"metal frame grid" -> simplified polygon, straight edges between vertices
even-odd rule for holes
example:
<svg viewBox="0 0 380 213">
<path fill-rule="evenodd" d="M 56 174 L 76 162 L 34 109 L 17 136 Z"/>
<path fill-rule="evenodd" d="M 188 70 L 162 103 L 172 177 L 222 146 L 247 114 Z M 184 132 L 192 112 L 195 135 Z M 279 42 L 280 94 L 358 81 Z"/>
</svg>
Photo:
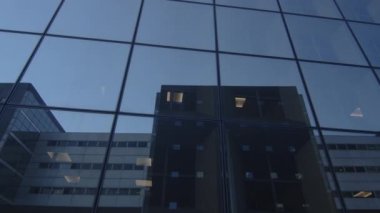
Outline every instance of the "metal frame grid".
<svg viewBox="0 0 380 213">
<path fill-rule="evenodd" d="M 106 170 L 106 164 L 109 158 L 114 134 L 116 129 L 118 117 L 123 115 L 154 118 L 164 118 L 207 121 L 215 123 L 218 123 L 219 129 L 220 144 L 222 156 L 221 168 L 220 168 L 222 175 L 220 179 L 221 189 L 221 199 L 223 207 L 223 212 L 230 212 L 229 189 L 227 181 L 227 177 L 223 175 L 227 168 L 226 150 L 228 149 L 225 139 L 224 125 L 225 121 L 221 115 L 222 109 L 221 96 L 221 80 L 219 54 L 225 54 L 287 60 L 296 62 L 298 69 L 316 125 L 309 128 L 318 132 L 321 138 L 323 148 L 328 160 L 330 170 L 332 171 L 333 178 L 337 188 L 337 193 L 342 205 L 342 212 L 347 212 L 337 178 L 333 169 L 333 165 L 323 136 L 322 131 L 335 131 L 351 133 L 356 133 L 379 134 L 379 131 L 370 131 L 351 129 L 329 128 L 320 125 L 310 93 L 299 62 L 306 62 L 366 68 L 371 69 L 375 78 L 380 86 L 380 79 L 375 70 L 380 68 L 372 65 L 368 57 L 364 51 L 352 29 L 348 22 L 360 23 L 380 26 L 380 23 L 375 23 L 351 20 L 347 19 L 344 15 L 336 0 L 332 0 L 334 3 L 343 19 L 286 12 L 284 12 L 281 6 L 280 0 L 276 0 L 279 11 L 250 8 L 217 4 L 215 0 L 211 3 L 194 2 L 189 0 L 167 0 L 189 4 L 195 4 L 213 7 L 213 17 L 215 45 L 215 50 L 211 50 L 144 43 L 136 41 L 137 35 L 145 0 L 141 0 L 139 10 L 132 41 L 130 42 L 115 40 L 53 34 L 48 32 L 56 17 L 66 0 L 61 0 L 45 29 L 42 33 L 14 30 L 0 29 L 0 32 L 34 35 L 41 36 L 35 47 L 29 57 L 11 90 L 4 104 L 0 106 L 0 117 L 7 107 L 16 107 L 52 110 L 56 110 L 93 113 L 109 114 L 114 116 L 110 134 L 96 193 L 92 209 L 93 213 L 98 211 L 100 195 Z M 113 111 L 105 110 L 83 109 L 65 107 L 49 106 L 31 106 L 27 105 L 10 103 L 10 98 L 15 92 L 17 86 L 21 81 L 29 66 L 33 60 L 43 41 L 47 36 L 52 37 L 115 43 L 130 45 L 129 53 L 115 110 Z M 127 80 L 134 48 L 135 45 L 201 52 L 215 53 L 216 60 L 219 106 L 216 119 L 198 118 L 193 118 L 177 116 L 172 116 L 154 115 L 142 113 L 121 112 L 121 105 L 125 86 Z M 258 11 L 280 14 L 295 58 L 280 57 L 256 54 L 237 53 L 219 50 L 217 22 L 217 8 L 219 7 Z M 344 21 L 369 66 L 343 63 L 314 60 L 299 59 L 293 43 L 285 17 L 285 15 L 292 15 L 316 18 L 330 20 L 337 20 Z"/>
</svg>

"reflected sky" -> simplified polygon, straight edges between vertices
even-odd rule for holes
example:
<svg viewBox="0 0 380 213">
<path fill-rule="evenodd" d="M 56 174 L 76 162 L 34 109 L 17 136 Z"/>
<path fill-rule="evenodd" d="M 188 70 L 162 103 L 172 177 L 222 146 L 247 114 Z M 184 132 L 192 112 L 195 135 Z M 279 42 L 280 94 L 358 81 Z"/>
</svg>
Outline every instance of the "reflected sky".
<svg viewBox="0 0 380 213">
<path fill-rule="evenodd" d="M 72 132 L 95 133 L 110 133 L 113 119 L 113 115 L 98 114 L 90 113 L 69 112 L 65 111 L 51 111 L 57 120 L 66 132 Z"/>
<path fill-rule="evenodd" d="M 45 29 L 60 2 L 59 0 L 32 0 L 34 1 L 26 0 L 0 0 L 0 29 L 8 29 L 24 31 L 37 32 L 43 32 Z"/>
<path fill-rule="evenodd" d="M 15 82 L 34 48 L 38 41 L 39 37 L 40 36 L 18 34 L 10 33 L 0 33 L 0 68 L 1 72 L 0 79 L 0 83 L 11 83 Z"/>
<path fill-rule="evenodd" d="M 205 49 L 215 49 L 213 19 L 213 11 L 211 6 L 183 3 L 179 2 L 162 0 L 149 0 L 144 2 L 144 9 L 142 14 L 141 21 L 138 31 L 137 42 L 149 43 L 173 46 L 187 47 Z"/>
<path fill-rule="evenodd" d="M 218 37 L 219 47 L 221 51 L 226 51 L 244 53 L 265 55 L 287 57 L 293 57 L 289 41 L 280 15 L 276 13 L 271 13 L 258 11 L 235 9 L 220 7 L 217 8 L 218 28 Z"/>
<path fill-rule="evenodd" d="M 141 0 L 129 0 L 125 1 L 115 0 L 109 0 L 105 1 L 101 0 L 66 0 L 48 33 L 56 34 L 97 38 L 126 41 L 131 41 L 135 27 L 136 22 Z"/>
<path fill-rule="evenodd" d="M 61 39 L 59 38 L 47 37 L 42 44 L 34 59 L 21 82 L 31 83 L 36 89 L 47 105 L 54 106 L 62 106 L 78 108 L 85 108 L 111 110 L 115 109 L 118 96 L 121 87 L 121 83 L 125 68 L 129 49 L 129 45 L 88 41 Z"/>
<path fill-rule="evenodd" d="M 353 37 L 350 33 L 344 21 L 318 19 L 318 18 L 303 17 L 291 15 L 286 15 L 286 19 L 295 48 L 299 58 L 303 59 L 318 60 L 324 61 L 345 63 L 365 65 L 367 64 Z"/>
<path fill-rule="evenodd" d="M 233 6 L 249 8 L 262 9 L 267 10 L 271 10 L 278 11 L 278 5 L 276 1 L 277 0 L 256 0 L 252 1 L 240 0 L 216 0 L 216 4 L 226 5 Z"/>
<path fill-rule="evenodd" d="M 217 82 L 215 58 L 214 54 L 189 51 L 177 50 L 171 49 L 136 46 L 133 55 L 130 69 L 128 75 L 121 111 L 155 114 L 156 100 L 157 95 L 161 90 L 161 85 L 193 85 L 216 86 Z"/>
<path fill-rule="evenodd" d="M 297 13 L 310 15 L 323 16 L 337 18 L 341 18 L 341 16 L 335 4 L 334 5 L 334 0 L 306 0 L 308 1 L 302 0 L 282 0 L 280 1 L 282 8 L 282 10 L 285 12 Z"/>
<path fill-rule="evenodd" d="M 363 21 L 380 23 L 380 13 L 378 12 L 380 7 L 380 1 L 376 0 L 359 0 L 361 1 L 355 0 L 337 0 L 337 4 L 338 3 L 346 18 L 352 20 Z"/>
<path fill-rule="evenodd" d="M 362 47 L 364 50 L 372 65 L 373 66 L 380 66 L 380 26 L 367 24 L 351 23 L 350 24 Z"/>
<path fill-rule="evenodd" d="M 130 116 L 119 116 L 117 126 L 115 132 L 118 133 L 152 133 L 153 129 L 153 125 L 154 119 L 152 118 L 146 118 Z"/>
<path fill-rule="evenodd" d="M 328 65 L 309 63 L 301 63 L 303 72 L 305 76 L 317 114 L 322 127 L 328 127 L 367 130 L 379 130 L 380 126 L 379 122 L 380 116 L 379 110 L 380 108 L 380 99 L 379 86 L 372 73 L 369 69 L 332 65 Z"/>
</svg>

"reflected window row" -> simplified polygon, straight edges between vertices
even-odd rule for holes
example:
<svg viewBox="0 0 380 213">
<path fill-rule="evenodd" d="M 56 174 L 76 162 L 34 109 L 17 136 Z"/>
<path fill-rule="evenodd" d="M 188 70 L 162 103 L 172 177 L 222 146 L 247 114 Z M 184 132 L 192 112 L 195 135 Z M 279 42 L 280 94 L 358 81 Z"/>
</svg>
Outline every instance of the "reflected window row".
<svg viewBox="0 0 380 213">
<path fill-rule="evenodd" d="M 56 195 L 92 195 L 96 194 L 96 188 L 71 187 L 31 187 L 29 192 L 32 194 Z M 141 188 L 103 188 L 101 192 L 102 195 L 125 195 L 136 196 L 140 195 Z"/>
<path fill-rule="evenodd" d="M 380 173 L 380 166 L 338 166 L 334 167 L 334 172 L 341 173 Z"/>
<path fill-rule="evenodd" d="M 367 150 L 372 151 L 370 150 L 376 151 L 380 150 L 380 144 L 328 144 L 327 147 L 330 150 Z M 321 149 L 324 147 L 320 146 L 320 150 Z"/>
</svg>

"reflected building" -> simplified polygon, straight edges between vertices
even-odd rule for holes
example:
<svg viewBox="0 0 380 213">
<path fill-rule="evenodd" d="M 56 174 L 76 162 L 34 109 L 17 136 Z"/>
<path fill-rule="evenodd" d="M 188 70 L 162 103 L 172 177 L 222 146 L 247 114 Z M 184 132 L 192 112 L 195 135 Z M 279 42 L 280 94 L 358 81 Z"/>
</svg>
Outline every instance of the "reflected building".
<svg viewBox="0 0 380 213">
<path fill-rule="evenodd" d="M 229 180 L 230 196 L 233 212 L 335 212 L 335 204 L 327 185 L 327 179 L 321 167 L 314 136 L 307 127 L 309 123 L 302 97 L 297 91 L 296 87 L 222 87 L 222 115 L 230 120 L 225 127 L 225 138 L 228 152 L 225 167 L 230 171 Z M 177 121 L 170 124 L 159 123 L 156 127 L 157 139 L 152 150 L 154 162 L 152 169 L 154 174 L 164 174 L 165 178 L 152 174 L 153 187 L 151 191 L 157 206 L 168 209 L 179 209 L 178 212 L 191 212 L 185 209 L 191 208 L 195 212 L 204 212 L 201 200 L 207 204 L 207 197 L 217 197 L 217 190 L 214 186 L 217 177 L 213 177 L 209 183 L 203 179 L 217 173 L 218 163 L 221 159 L 217 151 L 217 144 L 198 139 L 196 132 L 206 134 L 201 137 L 211 139 L 216 132 L 207 129 L 202 122 L 188 121 Z M 156 113 L 163 115 L 193 115 L 201 116 L 207 114 L 216 104 L 216 87 L 200 86 L 162 86 L 161 91 L 157 96 L 157 106 Z M 181 125 L 188 125 L 186 133 L 180 131 L 181 138 L 166 133 L 180 130 Z M 196 189 L 203 185 L 211 187 L 207 192 L 201 191 L 197 193 Z M 173 194 L 180 186 L 186 193 Z M 209 206 L 208 209 L 216 209 Z"/>
<path fill-rule="evenodd" d="M 379 168 L 373 158 L 378 157 L 378 137 L 353 136 L 324 136 L 334 167 L 329 166 L 319 135 L 310 130 L 304 100 L 295 87 L 290 86 L 276 87 L 271 86 L 243 87 L 234 86 L 224 87 L 219 91 L 212 86 L 163 85 L 157 94 L 155 111 L 157 115 L 149 132 L 114 133 L 107 163 L 104 167 L 104 158 L 111 134 L 104 132 L 71 132 L 64 129 L 53 112 L 46 110 L 17 108 L 6 114 L 1 123 L 1 149 L 0 156 L 1 174 L 1 205 L 4 210 L 15 212 L 45 212 L 57 207 L 57 211 L 72 210 L 76 212 L 88 212 L 88 206 L 92 206 L 95 196 L 99 191 L 99 212 L 142 212 L 153 213 L 176 212 L 221 212 L 222 201 L 233 212 L 245 213 L 259 212 L 316 213 L 324 212 L 339 213 L 341 208 L 331 169 L 336 173 L 347 208 L 353 213 L 376 212 L 379 208 L 374 201 L 379 195 L 375 189 Z M 44 106 L 44 102 L 31 84 L 22 84 L 16 95 L 22 103 L 37 103 Z M 217 97 L 221 97 L 221 111 L 226 119 L 222 128 L 216 123 L 185 118 L 193 116 L 202 117 L 212 115 L 218 105 Z M 225 180 L 228 197 L 220 188 Z M 171 119 L 164 117 L 173 115 L 183 118 Z M 99 190 L 99 180 L 102 176 L 103 182 Z M 229 172 L 223 176 L 222 170 Z M 221 153 L 220 147 L 227 151 Z M 374 183 L 362 183 L 366 180 Z M 102 169 L 106 172 L 101 176 Z"/>
<path fill-rule="evenodd" d="M 18 212 L 30 211 L 35 212 L 49 211 L 50 207 L 65 207 L 76 208 L 75 212 L 86 212 L 85 208 L 92 205 L 98 189 L 99 178 L 103 165 L 105 151 L 109 143 L 110 133 L 78 132 L 68 132 L 64 129 L 51 111 L 28 108 L 15 108 L 3 116 L 0 128 L 1 132 L 0 165 L 1 171 L 0 204 L 5 211 Z M 104 188 L 100 192 L 104 197 L 101 202 L 102 206 L 119 207 L 141 207 L 143 203 L 144 193 L 141 189 L 144 185 L 147 175 L 147 168 L 151 166 L 149 155 L 152 134 L 136 134 L 115 134 L 112 145 L 112 157 L 106 167 L 106 178 L 116 180 L 121 177 L 134 177 L 129 181 L 111 181 L 104 184 Z M 21 84 L 15 96 L 24 104 L 32 103 L 44 106 L 44 102 L 31 84 Z M 10 84 L 0 84 L 4 88 L 13 86 Z"/>
</svg>

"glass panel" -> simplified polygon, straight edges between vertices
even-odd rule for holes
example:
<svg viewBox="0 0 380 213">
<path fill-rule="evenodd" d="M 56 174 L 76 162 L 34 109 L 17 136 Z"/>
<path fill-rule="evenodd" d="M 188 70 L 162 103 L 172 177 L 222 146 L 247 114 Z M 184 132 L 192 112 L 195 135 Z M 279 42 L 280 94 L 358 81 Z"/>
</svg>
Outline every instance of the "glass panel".
<svg viewBox="0 0 380 213">
<path fill-rule="evenodd" d="M 18 94 L 14 96 L 12 101 L 16 103 L 35 105 L 41 105 L 41 103 L 26 100 L 20 96 L 26 88 L 36 91 L 41 97 L 46 105 L 83 108 L 111 110 L 115 109 L 118 96 L 120 91 L 121 83 L 128 55 L 129 45 L 68 39 L 47 37 L 43 43 L 17 89 Z"/>
<path fill-rule="evenodd" d="M 133 55 L 130 69 L 128 75 L 122 106 L 122 111 L 152 114 L 177 115 L 200 116 L 215 116 L 217 91 L 216 87 L 217 83 L 217 78 L 215 58 L 215 54 L 200 52 L 148 47 L 136 46 Z"/>
<path fill-rule="evenodd" d="M 328 181 L 327 177 L 320 166 L 320 157 L 317 153 L 317 146 L 316 141 L 319 137 L 306 128 L 287 128 L 261 123 L 252 124 L 235 122 L 226 124 L 226 137 L 228 153 L 228 160 L 230 189 L 232 200 L 232 207 L 235 212 L 243 213 L 258 212 L 295 212 L 299 213 L 316 212 L 336 213 L 335 209 L 340 207 L 339 203 L 335 206 L 333 195 L 330 190 L 335 188 L 333 183 Z"/>
<path fill-rule="evenodd" d="M 207 122 L 150 118 L 124 116 L 119 118 L 107 170 L 100 199 L 100 212 L 141 212 L 143 208 L 145 212 L 163 212 L 214 213 L 219 213 L 219 190 L 218 180 L 219 155 L 218 150 L 218 129 L 215 124 Z M 120 146 L 126 142 L 128 147 Z M 130 148 L 131 143 L 138 144 Z"/>
<path fill-rule="evenodd" d="M 256 11 L 218 7 L 217 10 L 219 45 L 221 51 L 226 51 L 243 53 L 267 55 L 287 57 L 293 57 L 289 41 L 280 15 L 275 13 L 272 13 Z"/>
<path fill-rule="evenodd" d="M 336 146 L 338 149 L 333 149 L 329 148 L 329 152 L 335 173 L 340 186 L 346 207 L 349 213 L 356 213 L 363 212 L 374 213 L 379 212 L 380 208 L 379 192 L 380 190 L 378 183 L 380 172 L 380 140 L 379 135 L 350 133 L 348 132 L 341 132 L 323 131 L 324 139 L 328 147 Z"/>
<path fill-rule="evenodd" d="M 295 62 L 290 61 L 230 55 L 220 54 L 221 80 L 223 95 L 223 111 L 222 115 L 228 118 L 237 118 L 242 119 L 267 121 L 271 122 L 276 121 L 287 122 L 291 124 L 314 125 L 314 120 L 309 106 L 307 102 L 307 97 Z"/>
<path fill-rule="evenodd" d="M 104 1 L 100 0 L 83 0 L 79 1 L 75 0 L 67 0 L 63 6 L 49 31 L 51 33 L 56 34 L 106 39 L 127 41 L 131 41 L 132 39 L 139 10 L 140 4 L 140 0 L 129 0 L 127 1 L 111 0 Z"/>
<path fill-rule="evenodd" d="M 370 69 L 343 66 L 319 64 L 313 63 L 301 63 L 305 77 L 321 126 L 325 127 L 342 128 L 364 130 L 371 130 L 378 131 L 380 127 L 379 121 L 380 117 L 379 108 L 380 110 L 380 100 L 379 85 Z"/>
<path fill-rule="evenodd" d="M 345 63 L 366 65 L 366 62 L 346 25 L 344 21 L 330 20 L 290 15 L 286 15 L 286 19 L 288 23 L 291 36 L 295 46 L 295 48 L 299 58 L 304 59 L 327 61 Z"/>
<path fill-rule="evenodd" d="M 368 24 L 350 23 L 354 32 L 365 52 L 370 61 L 373 66 L 380 66 L 380 26 Z"/>
<path fill-rule="evenodd" d="M 143 13 L 139 27 L 137 41 L 139 42 L 175 46 L 196 48 L 205 49 L 215 49 L 213 18 L 213 8 L 207 5 L 191 4 L 181 2 L 161 0 L 149 0 L 144 3 Z"/>
<path fill-rule="evenodd" d="M 89 141 L 108 141 L 113 117 L 112 115 L 81 113 L 22 108 L 6 108 L 1 115 L 0 132 L 1 139 L 0 144 L 0 201 L 0 212 L 7 212 L 66 212 L 71 210 L 79 213 L 91 211 L 101 171 L 93 165 L 102 164 L 105 152 L 105 147 L 84 146 L 78 147 L 79 142 L 89 144 Z"/>
<path fill-rule="evenodd" d="M 361 21 L 372 22 L 380 23 L 380 13 L 378 12 L 380 9 L 380 1 L 376 0 L 336 0 L 339 5 L 339 6 L 343 12 L 346 19 Z"/>
<path fill-rule="evenodd" d="M 310 15 L 323 16 L 337 18 L 341 18 L 341 16 L 334 2 L 334 0 L 306 0 L 308 1 L 302 0 L 281 0 L 281 5 L 284 12 L 298 13 L 303 14 Z"/>
<path fill-rule="evenodd" d="M 185 1 L 189 1 L 193 2 L 206 3 L 212 4 L 213 2 L 213 0 L 172 0 L 175 1 L 180 1 L 178 2 Z"/>
<path fill-rule="evenodd" d="M 16 81 L 19 76 L 33 49 L 37 43 L 39 38 L 38 36 L 33 36 L 20 34 L 8 33 L 0 33 L 0 68 L 1 72 L 0 79 L 0 103 L 4 103 L 13 85 Z"/>
<path fill-rule="evenodd" d="M 26 0 L 0 0 L 0 28 L 3 29 L 19 30 L 23 31 L 40 32 L 44 31 L 58 6 L 60 1 L 58 0 L 32 0 L 34 1 Z"/>
<path fill-rule="evenodd" d="M 276 1 L 277 0 L 249 0 L 251 1 L 243 0 L 216 0 L 216 4 L 226 5 L 239 7 L 252 8 L 258 9 L 271 10 L 278 11 L 278 5 Z"/>
</svg>

